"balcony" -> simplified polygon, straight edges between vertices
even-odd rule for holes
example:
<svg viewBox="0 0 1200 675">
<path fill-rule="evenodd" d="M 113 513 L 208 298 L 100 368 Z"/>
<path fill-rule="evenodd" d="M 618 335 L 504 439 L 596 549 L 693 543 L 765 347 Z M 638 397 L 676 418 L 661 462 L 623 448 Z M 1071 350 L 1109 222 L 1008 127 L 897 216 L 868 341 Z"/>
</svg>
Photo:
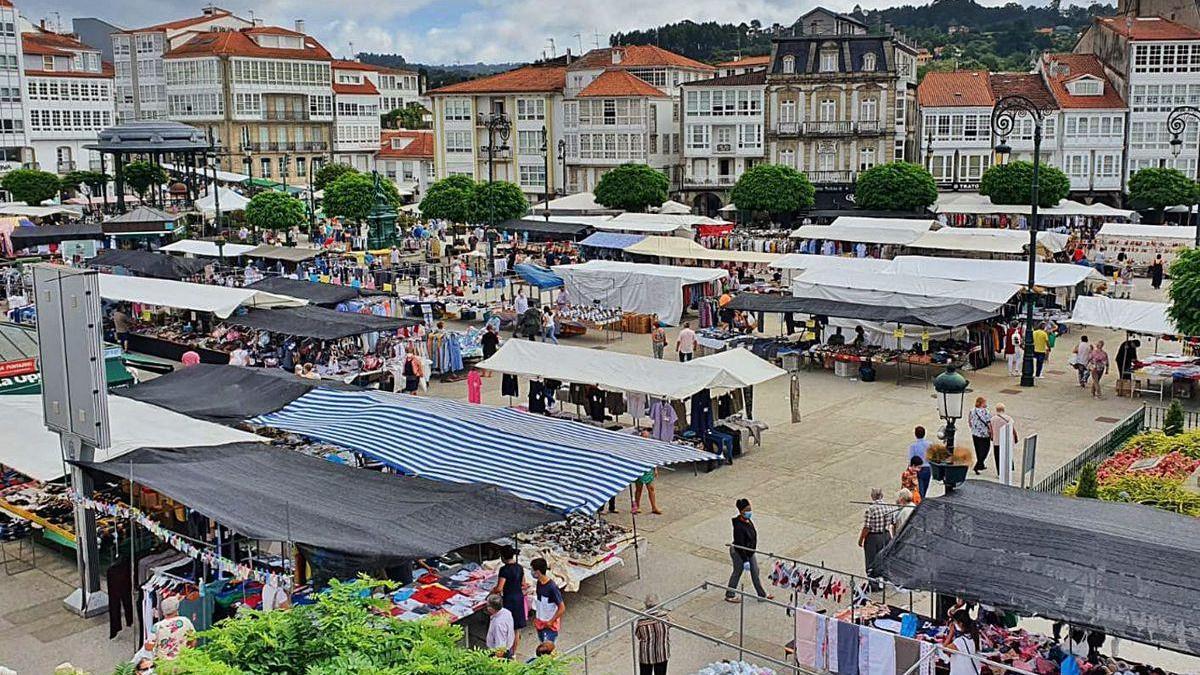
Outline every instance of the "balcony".
<svg viewBox="0 0 1200 675">
<path fill-rule="evenodd" d="M 1091 190 L 1117 190 L 1121 188 L 1120 176 L 1111 176 L 1107 177 L 1097 176 L 1070 176 L 1070 188 L 1072 192 L 1083 192 Z"/>
<path fill-rule="evenodd" d="M 802 128 L 799 123 L 791 122 L 781 122 L 776 125 L 776 134 L 781 137 L 790 137 L 799 136 Z"/>
<path fill-rule="evenodd" d="M 268 109 L 264 111 L 264 119 L 268 121 L 308 121 L 310 118 L 309 111 L 292 109 L 276 110 Z"/>
<path fill-rule="evenodd" d="M 737 177 L 732 175 L 722 175 L 711 177 L 698 177 L 686 176 L 683 180 L 683 184 L 686 189 L 718 189 L 731 187 L 737 182 Z"/>
<path fill-rule="evenodd" d="M 854 184 L 856 177 L 855 172 L 850 170 L 829 170 L 825 171 L 807 171 L 805 172 L 811 183 L 815 185 L 831 185 Z"/>
<path fill-rule="evenodd" d="M 492 152 L 492 156 L 493 160 L 510 159 L 512 151 L 510 146 L 505 145 L 503 146 L 496 146 Z M 478 155 L 479 161 L 486 162 L 488 159 L 489 149 L 491 146 L 484 145 L 479 147 Z"/>
<path fill-rule="evenodd" d="M 714 146 L 714 154 L 720 154 L 725 155 L 734 153 L 736 148 L 735 144 L 731 143 L 716 143 Z"/>
<path fill-rule="evenodd" d="M 851 122 L 837 121 L 804 122 L 804 134 L 808 136 L 834 136 L 849 135 L 855 133 L 855 124 Z"/>
<path fill-rule="evenodd" d="M 876 120 L 854 122 L 858 135 L 876 135 L 888 133 L 890 131 L 882 121 Z"/>
</svg>

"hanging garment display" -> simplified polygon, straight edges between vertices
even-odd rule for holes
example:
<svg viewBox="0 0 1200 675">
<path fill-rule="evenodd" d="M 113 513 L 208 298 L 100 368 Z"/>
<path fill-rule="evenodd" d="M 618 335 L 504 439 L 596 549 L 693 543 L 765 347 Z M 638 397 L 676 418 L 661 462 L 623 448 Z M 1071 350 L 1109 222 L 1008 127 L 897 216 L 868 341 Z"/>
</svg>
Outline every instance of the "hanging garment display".
<svg viewBox="0 0 1200 675">
<path fill-rule="evenodd" d="M 502 376 L 501 389 L 501 393 L 503 396 L 514 397 L 520 397 L 518 379 L 517 375 L 505 374 Z"/>
</svg>

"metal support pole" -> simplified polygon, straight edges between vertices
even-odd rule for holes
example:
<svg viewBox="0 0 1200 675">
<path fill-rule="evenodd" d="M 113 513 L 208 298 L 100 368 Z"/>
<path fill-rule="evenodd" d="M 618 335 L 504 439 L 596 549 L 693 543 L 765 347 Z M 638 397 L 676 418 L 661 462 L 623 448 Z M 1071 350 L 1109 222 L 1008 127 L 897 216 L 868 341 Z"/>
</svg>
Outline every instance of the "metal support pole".
<svg viewBox="0 0 1200 675">
<path fill-rule="evenodd" d="M 745 596 L 743 596 L 742 601 L 738 603 L 739 609 L 739 622 L 738 645 L 738 660 L 741 661 L 744 657 L 744 622 Z"/>
<path fill-rule="evenodd" d="M 1042 133 L 1040 117 L 1035 117 L 1033 131 L 1034 153 L 1031 192 L 1031 219 L 1029 224 L 1030 238 L 1028 257 L 1028 293 L 1026 311 L 1025 350 L 1023 355 L 1022 374 L 1020 383 L 1021 387 L 1033 387 L 1035 382 L 1034 369 L 1034 305 L 1036 297 L 1036 275 L 1037 241 L 1039 218 L 1038 212 L 1040 161 L 1040 152 Z"/>
</svg>

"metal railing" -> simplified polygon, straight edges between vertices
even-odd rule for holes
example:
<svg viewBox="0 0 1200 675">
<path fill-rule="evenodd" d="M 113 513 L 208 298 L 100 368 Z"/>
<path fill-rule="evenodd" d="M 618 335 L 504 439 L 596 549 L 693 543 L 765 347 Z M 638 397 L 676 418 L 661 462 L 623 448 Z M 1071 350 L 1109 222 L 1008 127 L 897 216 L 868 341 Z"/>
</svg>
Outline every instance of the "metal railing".
<svg viewBox="0 0 1200 675">
<path fill-rule="evenodd" d="M 817 171 L 807 171 L 806 173 L 811 182 L 815 184 L 847 184 L 855 182 L 855 172 L 848 170 L 819 170 Z"/>
<path fill-rule="evenodd" d="M 1143 407 L 1135 411 L 1119 422 L 1107 433 L 1061 467 L 1032 487 L 1033 491 L 1059 493 L 1078 478 L 1083 466 L 1091 462 L 1098 462 L 1112 455 L 1132 437 L 1144 429 L 1147 408 Z"/>
<path fill-rule="evenodd" d="M 1164 427 L 1165 418 L 1168 408 L 1163 406 L 1155 406 L 1145 405 L 1143 408 L 1145 415 L 1142 428 L 1144 430 L 1160 430 Z M 1184 410 L 1183 430 L 1187 431 L 1200 428 L 1200 412 Z"/>
<path fill-rule="evenodd" d="M 309 111 L 305 110 L 273 110 L 269 109 L 264 111 L 264 118 L 268 121 L 305 121 L 309 120 Z"/>
<path fill-rule="evenodd" d="M 847 121 L 817 121 L 804 123 L 804 134 L 809 135 L 847 135 L 855 132 L 855 124 Z"/>
</svg>

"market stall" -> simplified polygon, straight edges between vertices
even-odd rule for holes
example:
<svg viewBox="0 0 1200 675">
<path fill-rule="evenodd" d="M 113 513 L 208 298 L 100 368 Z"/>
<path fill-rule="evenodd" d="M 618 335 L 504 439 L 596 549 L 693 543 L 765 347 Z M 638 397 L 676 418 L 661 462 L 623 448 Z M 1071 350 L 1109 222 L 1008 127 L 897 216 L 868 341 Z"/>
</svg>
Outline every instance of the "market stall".
<svg viewBox="0 0 1200 675">
<path fill-rule="evenodd" d="M 978 280 L 967 282 L 896 273 L 883 273 L 846 270 L 817 269 L 806 271 L 792 282 L 792 296 L 832 300 L 855 304 L 864 304 L 908 308 L 942 306 L 952 301 L 995 313 L 1022 290 L 1017 284 Z"/>
<path fill-rule="evenodd" d="M 928 232 L 905 244 L 902 248 L 911 252 L 942 251 L 1006 259 L 1020 259 L 1026 256 L 1030 238 L 1028 231 L 1005 229 L 983 228 L 944 227 L 936 231 Z M 1049 231 L 1042 231 L 1037 234 L 1038 254 L 1041 259 L 1048 260 L 1063 252 L 1069 239 L 1068 235 Z"/>
<path fill-rule="evenodd" d="M 588 235 L 591 229 L 588 225 L 561 221 L 553 218 L 549 220 L 514 219 L 498 224 L 497 229 L 520 236 L 526 241 L 577 241 Z"/>
<path fill-rule="evenodd" d="M 871 272 L 885 272 L 893 270 L 892 261 L 878 258 L 861 258 L 846 256 L 827 255 L 800 253 L 788 253 L 769 264 L 769 268 L 782 270 L 781 280 L 785 288 L 789 288 L 794 278 L 804 271 L 814 269 L 853 270 Z"/>
<path fill-rule="evenodd" d="M 142 250 L 103 249 L 86 263 L 92 268 L 115 273 L 159 279 L 176 280 L 194 279 L 203 275 L 207 260 L 182 258 L 161 253 Z"/>
<path fill-rule="evenodd" d="M 241 194 L 225 187 L 217 187 L 217 195 L 210 189 L 206 195 L 196 200 L 193 205 L 207 217 L 215 216 L 218 203 L 221 212 L 226 214 L 232 212 L 245 210 L 250 200 Z"/>
<path fill-rule="evenodd" d="M 1150 225 L 1124 223 L 1106 222 L 1100 228 L 1095 241 L 1096 245 L 1108 248 L 1110 260 L 1115 260 L 1116 252 L 1123 251 L 1139 270 L 1145 270 L 1160 254 L 1166 269 L 1181 250 L 1192 246 L 1196 240 L 1197 228 L 1189 226 Z"/>
<path fill-rule="evenodd" d="M 249 289 L 288 296 L 307 300 L 310 304 L 325 307 L 333 307 L 341 303 L 361 297 L 363 293 L 361 287 L 316 282 L 305 279 L 294 279 L 282 276 L 269 276 L 245 287 Z"/>
<path fill-rule="evenodd" d="M 673 325 L 680 323 L 685 307 L 690 305 L 693 294 L 705 297 L 713 297 L 717 295 L 714 283 L 725 279 L 729 276 L 725 270 L 593 260 L 585 263 L 554 266 L 553 271 L 562 277 L 573 304 L 582 305 L 595 303 L 628 311 L 657 315 L 660 321 Z"/>
<path fill-rule="evenodd" d="M 891 258 L 882 254 L 885 245 L 889 251 L 894 251 L 896 247 L 909 244 L 940 226 L 936 220 L 928 219 L 884 218 L 841 216 L 828 225 L 803 225 L 790 233 L 791 239 L 802 239 L 799 250 L 810 255 L 822 250 L 832 254 L 852 252 L 855 244 L 869 245 L 876 248 L 874 257 Z M 841 244 L 851 244 L 843 251 L 836 250 Z M 822 246 L 816 242 L 831 242 L 831 246 Z"/>
<path fill-rule="evenodd" d="M 174 233 L 177 221 L 182 218 L 182 214 L 174 214 L 143 205 L 141 205 L 127 212 L 108 219 L 101 223 L 102 231 L 114 244 L 119 239 L 133 238 L 147 241 L 152 245 L 156 245 Z"/>
<path fill-rule="evenodd" d="M 277 246 L 262 244 L 242 253 L 243 256 L 286 263 L 293 266 L 299 263 L 315 258 L 324 252 L 320 249 L 292 246 Z"/>
<path fill-rule="evenodd" d="M 217 258 L 236 259 L 257 247 L 251 245 L 232 243 L 220 243 L 210 240 L 182 239 L 158 248 L 160 252 L 175 254 L 180 254 L 191 257 Z"/>
<path fill-rule="evenodd" d="M 1029 266 L 1027 261 L 916 256 L 905 255 L 896 257 L 892 269 L 895 273 L 962 281 L 988 281 L 1023 285 L 1028 283 Z M 1036 262 L 1035 267 L 1035 282 L 1037 286 L 1053 292 L 1058 305 L 1068 309 L 1085 284 L 1098 284 L 1104 282 L 1104 277 L 1092 267 L 1062 263 Z"/>
<path fill-rule="evenodd" d="M 65 257 L 69 260 L 71 255 L 64 250 L 70 248 L 71 242 L 92 242 L 88 245 L 93 251 L 97 241 L 103 241 L 104 235 L 98 223 L 68 223 L 56 225 L 19 225 L 10 231 L 7 238 L 12 247 L 0 252 L 13 255 L 21 251 L 36 251 L 41 255 L 44 246 L 45 253 L 49 254 L 51 245 L 58 245 L 58 251 L 66 253 Z M 4 238 L 0 235 L 0 249 L 3 249 Z"/>
<path fill-rule="evenodd" d="M 230 425 L 235 425 L 246 419 L 278 410 L 318 386 L 339 386 L 324 382 L 301 378 L 279 369 L 255 368 L 210 364 L 198 364 L 141 383 L 114 391 L 117 396 L 126 397 L 173 411 L 192 418 Z"/>
<path fill-rule="evenodd" d="M 1082 296 L 1076 302 L 1070 317 L 1065 323 L 1099 327 L 1156 337 L 1179 335 L 1175 323 L 1168 315 L 1169 304 L 1163 303 L 1109 298 L 1101 296 Z"/>
<path fill-rule="evenodd" d="M 647 235 L 621 249 L 628 255 L 656 257 L 662 260 L 725 262 L 744 265 L 766 265 L 779 259 L 780 254 L 735 250 L 715 250 L 706 248 L 688 238 L 671 236 Z"/>
</svg>

